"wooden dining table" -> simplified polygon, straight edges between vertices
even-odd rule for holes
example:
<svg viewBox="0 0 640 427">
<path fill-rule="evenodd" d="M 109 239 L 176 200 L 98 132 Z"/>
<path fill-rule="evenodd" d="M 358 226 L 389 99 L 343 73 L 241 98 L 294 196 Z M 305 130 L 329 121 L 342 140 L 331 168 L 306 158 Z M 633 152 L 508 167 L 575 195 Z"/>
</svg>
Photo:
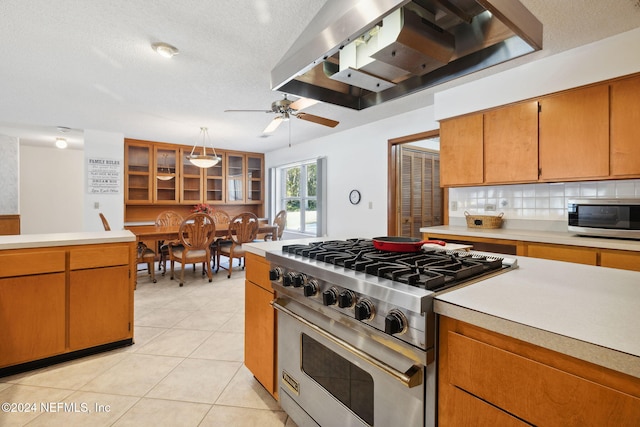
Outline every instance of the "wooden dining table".
<svg viewBox="0 0 640 427">
<path fill-rule="evenodd" d="M 125 226 L 125 228 L 135 234 L 138 242 L 148 240 L 178 240 L 180 225 L 172 226 L 146 225 L 141 225 L 139 226 Z M 259 224 L 259 228 L 257 234 L 270 233 L 275 236 L 278 230 L 278 226 L 269 224 Z M 215 235 L 218 237 L 226 237 L 229 233 L 228 228 L 229 224 L 216 224 L 216 230 Z"/>
</svg>

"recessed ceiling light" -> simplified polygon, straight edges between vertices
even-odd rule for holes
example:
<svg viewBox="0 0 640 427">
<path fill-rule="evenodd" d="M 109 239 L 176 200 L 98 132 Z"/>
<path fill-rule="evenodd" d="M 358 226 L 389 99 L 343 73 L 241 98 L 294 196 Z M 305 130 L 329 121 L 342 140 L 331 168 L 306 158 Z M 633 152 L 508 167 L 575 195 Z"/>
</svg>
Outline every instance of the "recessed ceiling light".
<svg viewBox="0 0 640 427">
<path fill-rule="evenodd" d="M 68 144 L 67 145 L 67 141 L 65 138 L 57 137 L 55 143 L 56 147 L 63 149 L 67 148 Z"/>
<path fill-rule="evenodd" d="M 151 46 L 157 53 L 166 58 L 170 58 L 175 55 L 179 53 L 179 50 L 175 47 L 166 43 L 160 42 L 156 42 L 158 43 L 153 43 Z"/>
</svg>

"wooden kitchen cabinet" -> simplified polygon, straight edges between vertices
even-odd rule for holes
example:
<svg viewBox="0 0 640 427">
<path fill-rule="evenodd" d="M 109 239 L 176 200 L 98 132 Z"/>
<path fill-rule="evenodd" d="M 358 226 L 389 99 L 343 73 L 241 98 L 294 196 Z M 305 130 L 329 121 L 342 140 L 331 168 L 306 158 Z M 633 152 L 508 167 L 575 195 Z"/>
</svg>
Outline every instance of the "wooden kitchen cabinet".
<svg viewBox="0 0 640 427">
<path fill-rule="evenodd" d="M 531 101 L 488 111 L 484 115 L 484 179 L 486 183 L 509 183 L 538 181 L 538 101 Z"/>
<path fill-rule="evenodd" d="M 153 148 L 150 143 L 140 142 L 128 141 L 125 147 L 125 203 L 152 203 L 153 179 L 155 179 L 153 171 Z"/>
<path fill-rule="evenodd" d="M 439 326 L 439 347 L 438 420 L 440 425 L 453 426 L 463 426 L 470 413 L 474 415 L 474 425 L 538 425 L 553 426 L 586 425 L 636 426 L 640 421 L 640 386 L 637 378 L 521 341 L 447 317 L 441 316 Z"/>
<path fill-rule="evenodd" d="M 640 81 L 640 75 L 632 78 L 616 81 L 611 84 L 611 175 L 617 177 L 640 176 L 640 145 L 638 141 L 638 126 L 640 122 Z"/>
<path fill-rule="evenodd" d="M 264 199 L 263 195 L 264 193 L 264 156 L 259 156 L 247 154 L 246 157 L 248 175 L 247 176 L 247 203 L 262 203 Z"/>
<path fill-rule="evenodd" d="M 211 204 L 220 204 L 224 203 L 226 199 L 225 182 L 226 154 L 217 152 L 217 156 L 221 159 L 214 167 L 203 169 L 204 179 L 204 203 Z"/>
<path fill-rule="evenodd" d="M 604 249 L 600 251 L 600 265 L 604 267 L 608 267 L 622 269 L 637 271 L 640 271 L 640 252 L 617 250 L 606 250 Z"/>
<path fill-rule="evenodd" d="M 229 153 L 227 155 L 226 182 L 226 202 L 230 204 L 259 204 L 263 202 L 264 184 L 263 170 L 264 168 L 264 157 L 261 155 L 253 155 L 246 153 Z"/>
<path fill-rule="evenodd" d="M 469 185 L 480 184 L 484 183 L 483 156 L 483 114 L 474 114 L 441 121 L 440 127 L 440 184 L 444 186 Z"/>
<path fill-rule="evenodd" d="M 65 255 L 63 251 L 55 250 L 28 251 L 5 251 L 0 254 L 0 263 L 3 267 L 0 271 L 0 311 L 2 318 L 2 328 L 0 328 L 0 341 L 2 348 L 0 352 L 0 368 L 60 354 L 65 351 Z"/>
<path fill-rule="evenodd" d="M 609 176 L 609 84 L 599 84 L 599 85 L 578 89 L 540 98 L 539 131 L 539 154 L 540 180 L 548 181 L 605 178 Z"/>
<path fill-rule="evenodd" d="M 0 330 L 0 376 L 77 357 L 72 354 L 103 346 L 107 349 L 133 343 L 133 290 L 135 277 L 130 274 L 135 270 L 135 241 L 129 242 L 4 250 L 0 252 L 0 307 L 3 321 Z"/>
<path fill-rule="evenodd" d="M 250 253 L 246 253 L 245 304 L 245 354 L 244 361 L 245 365 L 253 374 L 258 381 L 277 399 L 276 367 L 277 363 L 277 329 L 275 309 L 270 304 L 275 297 L 269 278 L 269 271 L 270 265 L 263 257 Z"/>
<path fill-rule="evenodd" d="M 549 244 L 527 243 L 525 255 L 530 257 L 562 261 L 592 265 L 598 265 L 597 258 L 597 250 L 593 248 Z"/>
<path fill-rule="evenodd" d="M 162 147 L 154 146 L 154 203 L 161 204 L 167 204 L 178 203 L 179 199 L 179 189 L 178 164 L 180 157 L 180 151 L 178 147 Z"/>
</svg>

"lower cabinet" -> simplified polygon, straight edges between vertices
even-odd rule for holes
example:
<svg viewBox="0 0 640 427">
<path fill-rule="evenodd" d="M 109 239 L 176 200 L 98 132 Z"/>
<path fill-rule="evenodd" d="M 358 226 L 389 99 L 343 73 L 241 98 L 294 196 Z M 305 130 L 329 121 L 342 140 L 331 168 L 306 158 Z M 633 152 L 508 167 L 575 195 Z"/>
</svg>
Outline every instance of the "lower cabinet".
<svg viewBox="0 0 640 427">
<path fill-rule="evenodd" d="M 104 345 L 122 345 L 127 342 L 131 343 L 133 336 L 133 287 L 135 278 L 129 273 L 135 270 L 135 242 L 126 242 L 42 248 L 6 250 L 0 251 L 0 318 L 0 370 L 13 372 L 27 369 L 14 366 L 34 362 L 36 366 L 40 360 L 58 356 L 61 362 L 70 353 Z"/>
<path fill-rule="evenodd" d="M 548 244 L 538 244 L 528 243 L 526 246 L 526 256 L 545 259 L 562 261 L 592 265 L 598 265 L 597 255 L 597 250 L 592 248 L 588 248 Z"/>
<path fill-rule="evenodd" d="M 258 381 L 277 399 L 277 383 L 275 379 L 277 360 L 277 330 L 275 309 L 270 304 L 275 296 L 269 278 L 269 264 L 263 257 L 247 252 L 246 257 L 245 304 L 245 332 L 244 361 L 245 365 L 253 374 Z"/>
<path fill-rule="evenodd" d="M 640 426 L 640 380 L 636 378 L 446 317 L 440 317 L 439 349 L 438 418 L 440 426 L 489 425 L 602 426 Z"/>
</svg>

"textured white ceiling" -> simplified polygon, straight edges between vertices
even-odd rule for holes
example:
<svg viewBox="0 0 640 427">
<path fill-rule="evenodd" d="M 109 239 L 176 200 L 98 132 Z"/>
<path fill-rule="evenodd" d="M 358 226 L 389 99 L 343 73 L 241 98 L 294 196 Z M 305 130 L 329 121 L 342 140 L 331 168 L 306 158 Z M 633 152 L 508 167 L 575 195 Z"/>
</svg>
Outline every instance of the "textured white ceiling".
<svg viewBox="0 0 640 427">
<path fill-rule="evenodd" d="M 192 145 L 197 138 L 200 126 L 208 125 L 215 147 L 264 152 L 287 145 L 289 134 L 285 123 L 270 137 L 264 138 L 261 132 L 274 116 L 266 113 L 223 113 L 225 109 L 270 109 L 270 103 L 283 95 L 270 90 L 270 71 L 327 0 L 82 0 L 1 0 L 0 8 L 0 133 L 19 137 L 26 143 L 51 143 L 58 134 L 55 126 L 66 126 L 75 130 L 67 134 L 73 146 L 78 146 L 82 138 L 81 128 L 123 133 L 125 137 Z M 435 91 L 638 27 L 640 23 L 640 0 L 520 0 L 544 25 L 544 47 L 541 51 L 410 96 L 358 112 L 327 104 L 318 104 L 308 108 L 307 112 L 341 121 L 335 130 L 299 120 L 291 120 L 291 139 L 295 144 L 430 104 Z M 149 46 L 158 41 L 173 44 L 181 53 L 168 61 L 158 55 Z"/>
</svg>

